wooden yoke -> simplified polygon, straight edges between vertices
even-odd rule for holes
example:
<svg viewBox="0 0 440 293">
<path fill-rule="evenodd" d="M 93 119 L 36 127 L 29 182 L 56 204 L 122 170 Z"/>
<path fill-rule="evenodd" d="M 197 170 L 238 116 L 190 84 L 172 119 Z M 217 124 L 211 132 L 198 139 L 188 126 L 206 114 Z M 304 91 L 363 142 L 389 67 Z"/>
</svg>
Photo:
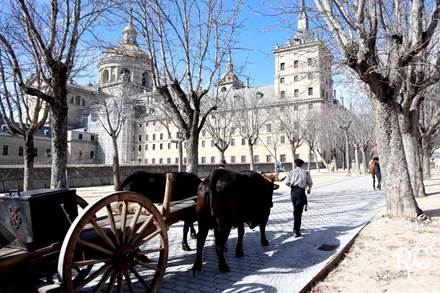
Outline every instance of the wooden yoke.
<svg viewBox="0 0 440 293">
<path fill-rule="evenodd" d="M 166 176 L 166 184 L 165 188 L 164 199 L 161 213 L 164 218 L 167 218 L 170 212 L 170 208 L 171 198 L 172 188 L 173 174 L 169 173 L 167 173 Z"/>
</svg>

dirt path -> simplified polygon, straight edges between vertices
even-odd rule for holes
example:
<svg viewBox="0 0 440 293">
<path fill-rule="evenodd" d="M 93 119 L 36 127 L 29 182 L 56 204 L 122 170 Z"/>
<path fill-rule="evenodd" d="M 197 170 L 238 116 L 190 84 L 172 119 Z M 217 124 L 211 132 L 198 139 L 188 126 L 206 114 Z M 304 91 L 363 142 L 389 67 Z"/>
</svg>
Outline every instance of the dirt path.
<svg viewBox="0 0 440 293">
<path fill-rule="evenodd" d="M 384 216 L 384 209 L 363 229 L 351 248 L 339 265 L 322 281 L 313 288 L 311 292 L 395 292 L 399 293 L 410 292 L 423 292 L 440 293 L 440 172 L 436 172 L 432 180 L 425 182 L 428 196 L 417 200 L 420 206 L 431 219 L 429 223 L 420 224 L 415 222 L 394 220 Z"/>
</svg>

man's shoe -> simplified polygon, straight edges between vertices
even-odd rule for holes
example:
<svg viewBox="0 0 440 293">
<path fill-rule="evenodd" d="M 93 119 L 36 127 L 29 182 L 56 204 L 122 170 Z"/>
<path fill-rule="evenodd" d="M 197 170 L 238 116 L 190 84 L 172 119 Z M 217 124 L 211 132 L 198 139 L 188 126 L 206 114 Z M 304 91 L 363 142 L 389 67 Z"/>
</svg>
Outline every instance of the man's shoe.
<svg viewBox="0 0 440 293">
<path fill-rule="evenodd" d="M 297 238 L 302 236 L 300 232 L 294 231 L 294 237 Z"/>
</svg>

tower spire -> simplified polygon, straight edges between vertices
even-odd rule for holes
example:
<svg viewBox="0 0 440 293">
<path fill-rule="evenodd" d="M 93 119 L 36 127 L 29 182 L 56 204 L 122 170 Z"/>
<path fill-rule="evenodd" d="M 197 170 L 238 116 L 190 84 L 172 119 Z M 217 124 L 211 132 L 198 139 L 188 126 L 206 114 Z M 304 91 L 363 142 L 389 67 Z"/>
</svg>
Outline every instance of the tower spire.
<svg viewBox="0 0 440 293">
<path fill-rule="evenodd" d="M 229 52 L 228 60 L 226 68 L 227 72 L 232 72 L 233 70 L 233 65 L 231 51 L 230 49 Z"/>
<path fill-rule="evenodd" d="M 304 0 L 300 0 L 300 11 L 297 22 L 297 31 L 303 33 L 307 31 L 308 29 L 308 19 L 306 11 L 305 2 Z"/>
</svg>

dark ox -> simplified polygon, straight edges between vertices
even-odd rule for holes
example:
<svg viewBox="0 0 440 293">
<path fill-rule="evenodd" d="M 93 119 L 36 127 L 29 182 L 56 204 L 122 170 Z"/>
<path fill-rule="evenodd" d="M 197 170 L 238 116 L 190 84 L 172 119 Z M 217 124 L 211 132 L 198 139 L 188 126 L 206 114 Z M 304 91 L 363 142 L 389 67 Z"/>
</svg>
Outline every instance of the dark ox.
<svg viewBox="0 0 440 293">
<path fill-rule="evenodd" d="M 166 178 L 165 174 L 159 173 L 151 173 L 140 171 L 138 171 L 128 176 L 122 183 L 120 188 L 123 190 L 136 192 L 145 196 L 155 203 L 163 203 L 166 182 Z M 201 181 L 199 177 L 191 173 L 181 172 L 172 172 L 173 176 L 173 181 L 171 196 L 171 201 L 178 201 L 193 196 L 197 194 L 198 187 Z M 187 235 L 190 228 L 191 230 L 191 236 L 196 239 L 196 232 L 192 223 L 195 221 L 195 207 L 194 209 L 194 213 L 190 213 L 184 220 L 182 243 L 182 249 L 187 251 L 191 250 L 187 241 Z"/>
<path fill-rule="evenodd" d="M 222 169 L 217 169 L 212 171 L 208 177 L 200 184 L 199 188 L 196 208 L 199 231 L 197 237 L 197 252 L 195 261 L 192 269 L 194 273 L 201 270 L 202 266 L 202 253 L 209 229 L 214 229 L 215 241 L 215 247 L 218 258 L 219 270 L 227 273 L 230 269 L 226 262 L 224 257 L 225 245 L 232 227 L 237 227 L 238 233 L 238 237 L 236 249 L 236 257 L 241 257 L 244 255 L 242 242 L 244 234 L 244 223 L 248 224 L 250 228 L 254 228 L 259 225 L 260 229 L 261 243 L 264 247 L 268 245 L 268 241 L 265 235 L 265 229 L 269 216 L 271 207 L 273 206 L 272 200 L 273 190 L 277 188 L 274 183 L 266 179 L 261 175 L 252 171 L 246 171 L 238 173 Z"/>
</svg>

